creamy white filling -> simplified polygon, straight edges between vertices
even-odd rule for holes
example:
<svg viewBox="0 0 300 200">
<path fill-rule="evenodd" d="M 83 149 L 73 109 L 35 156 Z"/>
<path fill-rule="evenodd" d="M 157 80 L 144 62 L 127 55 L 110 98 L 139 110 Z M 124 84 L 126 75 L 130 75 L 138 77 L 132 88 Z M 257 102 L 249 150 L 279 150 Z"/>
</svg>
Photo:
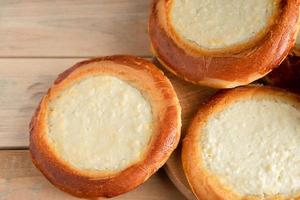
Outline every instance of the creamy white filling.
<svg viewBox="0 0 300 200">
<path fill-rule="evenodd" d="M 203 130 L 203 135 L 201 141 L 204 162 L 206 167 L 211 171 L 219 176 L 222 182 L 232 187 L 239 193 L 245 195 L 269 195 L 282 194 L 287 195 L 299 192 L 300 186 L 300 110 L 286 103 L 269 100 L 247 100 L 234 103 L 224 110 L 210 118 Z"/>
<path fill-rule="evenodd" d="M 69 88 L 62 92 L 62 94 L 51 102 L 48 117 L 48 130 L 47 135 L 50 141 L 54 146 L 59 155 L 66 161 L 76 168 L 87 170 L 109 171 L 112 172 L 120 171 L 132 164 L 138 161 L 146 150 L 152 134 L 152 120 L 151 105 L 143 96 L 141 92 L 126 82 L 112 76 L 102 75 L 89 77 L 73 85 Z"/>
<path fill-rule="evenodd" d="M 203 48 L 214 49 L 227 47 L 245 42 L 254 37 L 266 27 L 271 16 L 273 16 L 274 11 L 277 6 L 277 1 L 273 0 L 172 0 L 173 4 L 171 10 L 171 23 L 179 34 L 186 39 L 198 45 Z"/>
</svg>

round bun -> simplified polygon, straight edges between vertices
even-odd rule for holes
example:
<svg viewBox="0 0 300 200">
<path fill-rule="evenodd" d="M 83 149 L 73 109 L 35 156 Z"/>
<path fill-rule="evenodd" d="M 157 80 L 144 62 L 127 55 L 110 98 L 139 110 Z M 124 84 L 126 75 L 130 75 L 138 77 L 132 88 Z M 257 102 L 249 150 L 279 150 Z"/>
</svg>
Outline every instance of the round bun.
<svg viewBox="0 0 300 200">
<path fill-rule="evenodd" d="M 75 196 L 84 198 L 105 197 L 113 197 L 129 191 L 133 189 L 144 182 L 164 164 L 178 144 L 180 138 L 181 118 L 181 109 L 175 92 L 171 84 L 161 71 L 150 62 L 138 57 L 128 56 L 112 56 L 97 58 L 81 62 L 75 65 L 59 75 L 41 101 L 30 123 L 30 151 L 33 162 L 36 166 L 46 177 L 52 183 L 58 188 Z"/>
<path fill-rule="evenodd" d="M 232 200 L 287 199 L 300 199 L 300 193 L 299 175 L 300 169 L 299 163 L 300 141 L 300 96 L 281 89 L 263 86 L 247 86 L 234 89 L 221 91 L 215 94 L 207 103 L 202 106 L 190 125 L 187 135 L 183 142 L 182 159 L 184 171 L 192 190 L 198 199 L 220 200 L 221 199 Z"/>
<path fill-rule="evenodd" d="M 270 11 L 259 10 L 256 12 L 266 19 L 253 20 L 249 17 L 249 23 L 254 22 L 254 28 L 248 30 L 247 23 L 243 23 L 240 27 L 235 26 L 232 33 L 230 24 L 232 20 L 224 21 L 214 21 L 217 14 L 210 9 L 207 15 L 205 8 L 197 5 L 200 3 L 194 0 L 189 1 L 169 0 L 153 0 L 149 21 L 149 33 L 153 52 L 164 66 L 172 72 L 183 79 L 190 82 L 217 88 L 230 88 L 247 84 L 264 76 L 281 63 L 288 54 L 294 44 L 298 27 L 297 23 L 299 10 L 299 4 L 297 0 L 293 0 L 255 1 L 264 3 L 272 2 L 274 8 Z M 218 12 L 224 13 L 216 20 L 223 20 L 223 16 L 230 17 L 226 11 L 235 11 L 231 8 L 224 7 L 225 4 L 241 3 L 238 1 L 230 1 L 226 3 L 220 0 L 220 4 L 210 5 L 209 9 L 218 8 Z M 243 1 L 243 7 L 247 11 L 242 16 L 247 17 L 253 11 L 255 18 L 255 13 L 258 8 L 254 5 L 250 5 L 252 1 L 246 1 L 250 4 L 247 6 Z M 210 43 L 202 38 L 209 38 L 211 29 L 218 31 L 218 33 L 212 32 L 216 37 L 211 39 Z M 227 32 L 220 36 L 220 31 L 214 27 L 223 28 L 227 26 Z M 222 26 L 213 26 L 210 28 L 209 22 L 211 21 L 216 24 L 222 24 Z M 274 13 L 269 16 L 264 17 L 264 13 Z M 173 12 L 178 12 L 178 19 L 174 16 Z M 198 20 L 205 19 L 203 23 L 199 25 Z M 173 5 L 178 1 L 184 5 Z M 241 20 L 235 22 L 235 25 L 245 21 Z M 262 20 L 261 24 L 256 25 L 255 22 Z M 208 29 L 201 30 L 202 25 Z M 253 35 L 249 34 L 252 31 L 257 32 Z M 188 10 L 184 3 L 189 4 Z M 228 31 L 232 35 L 225 35 Z M 237 38 L 233 41 L 230 41 L 231 38 Z M 233 15 L 233 19 L 239 18 Z M 209 3 L 216 3 L 216 0 Z M 180 23 L 176 28 L 176 23 Z M 179 31 L 178 27 L 183 27 Z M 238 16 L 238 12 L 234 13 Z"/>
</svg>

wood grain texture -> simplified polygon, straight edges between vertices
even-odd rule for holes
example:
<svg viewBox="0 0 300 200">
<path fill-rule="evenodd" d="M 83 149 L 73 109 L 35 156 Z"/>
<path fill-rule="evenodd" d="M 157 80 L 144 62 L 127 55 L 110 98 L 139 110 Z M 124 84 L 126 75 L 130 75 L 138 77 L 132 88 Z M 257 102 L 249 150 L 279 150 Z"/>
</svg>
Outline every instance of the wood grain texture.
<svg viewBox="0 0 300 200">
<path fill-rule="evenodd" d="M 28 125 L 33 112 L 37 106 L 42 96 L 49 87 L 54 79 L 58 74 L 78 61 L 78 59 L 0 59 L 0 135 L 0 148 L 21 148 L 28 147 Z"/>
<path fill-rule="evenodd" d="M 149 46 L 149 42 L 147 34 L 147 22 L 149 3 L 151 1 L 143 0 L 62 0 L 57 1 L 41 0 L 1 0 L 0 7 L 0 57 L 90 57 L 113 54 L 121 54 L 150 55 Z"/>
<path fill-rule="evenodd" d="M 180 145 L 173 153 L 169 159 L 164 167 L 165 171 L 178 190 L 189 200 L 197 200 L 197 198 L 196 198 L 191 190 L 185 175 L 183 169 L 181 158 L 181 143 Z"/>
<path fill-rule="evenodd" d="M 58 74 L 78 61 L 83 57 L 93 57 L 114 54 L 130 54 L 144 56 L 150 56 L 149 41 L 147 34 L 147 23 L 149 0 L 62 0 L 58 1 L 38 0 L 1 0 L 0 5 L 0 149 L 28 148 L 28 124 L 33 112 L 42 96 Z M 0 200 L 70 199 L 74 198 L 54 188 L 33 166 L 26 150 L 16 151 L 0 150 Z M 144 184 L 135 190 L 115 199 L 146 200 L 175 200 L 184 198 L 170 183 L 164 173 L 160 171 Z M 214 91 L 207 88 L 202 88 L 183 82 L 166 71 L 178 93 L 183 110 L 183 130 L 185 130 L 189 121 L 195 113 L 197 108 L 203 99 L 203 94 L 210 94 Z M 182 185 L 184 178 L 180 170 L 181 163 L 179 157 L 174 154 L 166 168 L 168 172 L 172 172 L 176 184 Z M 189 193 L 187 186 L 180 189 Z"/>
<path fill-rule="evenodd" d="M 39 199 L 48 200 L 65 200 L 78 199 L 62 192 L 51 185 L 33 165 L 30 158 L 28 150 L 16 151 L 0 151 L 0 200 L 41 200 Z M 152 177 L 144 184 L 131 192 L 112 199 L 133 200 L 184 200 L 184 198 L 171 183 L 166 176 L 163 171 L 160 171 Z"/>
<path fill-rule="evenodd" d="M 32 115 L 40 100 L 43 95 L 47 90 L 57 75 L 77 62 L 84 59 L 0 59 L 0 142 L 0 148 L 24 148 L 28 147 L 28 125 Z M 163 70 L 170 79 L 180 99 L 183 115 L 183 132 L 184 132 L 189 121 L 195 114 L 199 106 L 207 96 L 211 94 L 214 90 L 205 87 L 201 87 L 187 83 L 179 79 L 165 70 Z M 160 66 L 156 61 L 155 62 L 156 66 Z"/>
</svg>

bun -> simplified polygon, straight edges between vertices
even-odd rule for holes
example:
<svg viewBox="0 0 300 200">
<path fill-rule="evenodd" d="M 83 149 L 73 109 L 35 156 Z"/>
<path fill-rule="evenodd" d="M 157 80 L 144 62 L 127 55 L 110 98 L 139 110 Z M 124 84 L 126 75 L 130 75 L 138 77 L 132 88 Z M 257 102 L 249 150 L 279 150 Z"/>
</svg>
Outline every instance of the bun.
<svg viewBox="0 0 300 200">
<path fill-rule="evenodd" d="M 284 90 L 269 87 L 255 86 L 248 86 L 234 89 L 221 91 L 214 96 L 204 105 L 200 109 L 189 128 L 187 135 L 183 142 L 182 161 L 185 174 L 194 193 L 198 199 L 206 199 L 217 200 L 221 199 L 232 200 L 249 199 L 253 200 L 264 199 L 300 199 L 300 193 L 299 175 L 300 131 L 300 97 Z"/>
<path fill-rule="evenodd" d="M 230 88 L 247 84 L 264 76 L 281 63 L 288 54 L 294 44 L 298 27 L 297 23 L 299 10 L 299 4 L 297 0 L 281 0 L 269 1 L 265 0 L 247 1 L 219 1 L 206 1 L 202 0 L 198 1 L 194 0 L 187 1 L 171 0 L 153 0 L 149 22 L 149 33 L 151 41 L 153 53 L 165 67 L 178 76 L 190 82 L 217 88 Z"/>
<path fill-rule="evenodd" d="M 175 92 L 170 82 L 151 62 L 133 56 L 112 56 L 97 58 L 81 62 L 60 74 L 41 101 L 32 119 L 30 126 L 30 151 L 33 162 L 49 181 L 62 190 L 78 197 L 88 198 L 99 197 L 113 197 L 131 190 L 144 182 L 164 164 L 179 142 L 181 123 L 181 109 Z"/>
</svg>

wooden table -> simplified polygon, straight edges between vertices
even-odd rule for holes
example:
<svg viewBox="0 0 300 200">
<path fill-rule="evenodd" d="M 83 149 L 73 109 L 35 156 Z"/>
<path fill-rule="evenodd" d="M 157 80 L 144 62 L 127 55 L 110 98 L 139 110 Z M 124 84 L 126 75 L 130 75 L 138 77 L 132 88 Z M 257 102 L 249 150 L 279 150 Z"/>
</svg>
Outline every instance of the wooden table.
<svg viewBox="0 0 300 200">
<path fill-rule="evenodd" d="M 31 116 L 38 102 L 57 74 L 78 61 L 86 58 L 114 54 L 132 54 L 150 58 L 149 41 L 147 34 L 147 20 L 149 1 L 145 0 L 61 0 L 54 1 L 44 0 L 0 0 L 0 7 L 0 200 L 35 200 L 75 199 L 52 186 L 31 163 L 28 151 L 28 124 Z M 146 200 L 171 200 L 184 199 L 161 170 L 148 181 L 137 189 L 115 199 Z"/>
</svg>

